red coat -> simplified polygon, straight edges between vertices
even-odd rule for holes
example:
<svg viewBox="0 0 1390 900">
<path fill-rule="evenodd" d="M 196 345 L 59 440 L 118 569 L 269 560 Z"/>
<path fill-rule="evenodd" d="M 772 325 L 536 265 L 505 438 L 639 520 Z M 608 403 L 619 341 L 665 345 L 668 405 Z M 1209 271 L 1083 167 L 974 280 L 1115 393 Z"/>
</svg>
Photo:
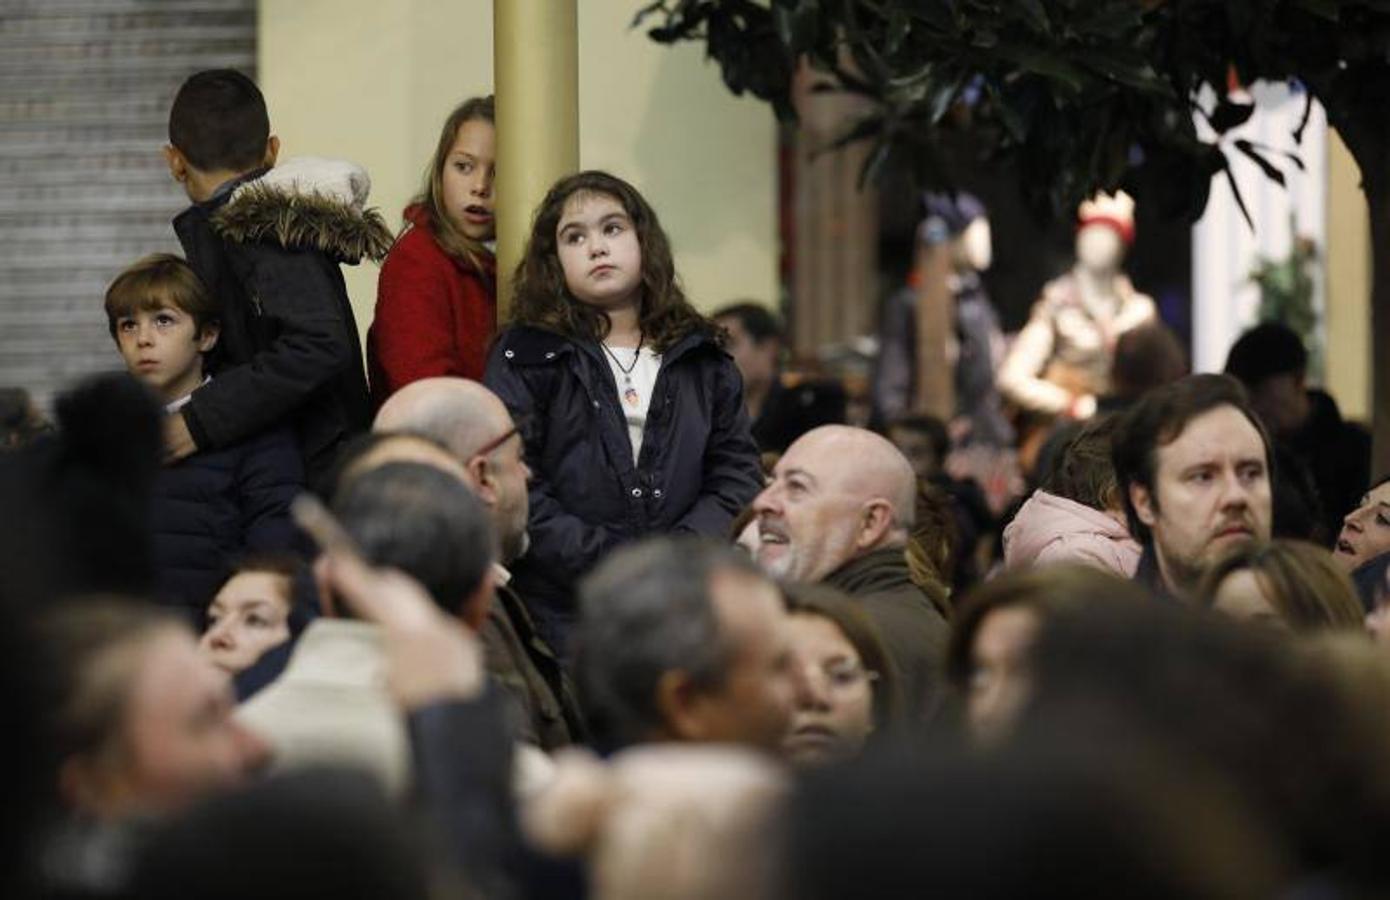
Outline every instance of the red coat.
<svg viewBox="0 0 1390 900">
<path fill-rule="evenodd" d="M 483 273 L 446 254 L 434 237 L 422 209 L 413 206 L 405 212 L 412 225 L 395 243 L 385 260 L 380 273 L 374 319 L 367 336 L 367 357 L 372 398 L 377 408 L 397 389 L 415 380 L 436 376 L 459 376 L 481 381 L 489 346 L 496 330 L 496 260 L 490 255 L 485 257 Z"/>
</svg>

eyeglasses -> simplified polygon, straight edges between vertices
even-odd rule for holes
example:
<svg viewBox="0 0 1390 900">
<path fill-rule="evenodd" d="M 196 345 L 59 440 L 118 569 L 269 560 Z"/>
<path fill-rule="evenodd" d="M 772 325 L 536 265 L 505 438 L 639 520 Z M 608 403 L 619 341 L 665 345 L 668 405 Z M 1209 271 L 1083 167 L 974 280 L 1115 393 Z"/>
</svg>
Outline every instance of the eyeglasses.
<svg viewBox="0 0 1390 900">
<path fill-rule="evenodd" d="M 519 434 L 520 430 L 519 426 L 514 426 L 498 437 L 490 441 L 479 448 L 472 454 L 471 458 L 482 457 L 486 457 L 506 443 L 511 438 Z"/>
</svg>

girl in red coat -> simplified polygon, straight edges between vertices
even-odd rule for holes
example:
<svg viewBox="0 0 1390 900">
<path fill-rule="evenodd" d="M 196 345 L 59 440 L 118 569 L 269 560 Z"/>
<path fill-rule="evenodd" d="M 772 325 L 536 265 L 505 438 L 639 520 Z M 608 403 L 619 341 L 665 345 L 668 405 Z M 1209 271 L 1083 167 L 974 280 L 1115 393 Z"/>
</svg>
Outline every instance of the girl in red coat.
<svg viewBox="0 0 1390 900">
<path fill-rule="evenodd" d="M 468 99 L 453 111 L 445 124 L 422 191 L 405 211 L 406 228 L 387 256 L 380 273 L 374 321 L 368 332 L 367 355 L 373 402 L 378 407 L 393 392 L 412 381 L 435 376 L 483 377 L 487 349 L 496 329 L 495 258 L 484 244 L 495 237 L 493 188 L 495 168 L 494 100 L 490 97 Z"/>
</svg>

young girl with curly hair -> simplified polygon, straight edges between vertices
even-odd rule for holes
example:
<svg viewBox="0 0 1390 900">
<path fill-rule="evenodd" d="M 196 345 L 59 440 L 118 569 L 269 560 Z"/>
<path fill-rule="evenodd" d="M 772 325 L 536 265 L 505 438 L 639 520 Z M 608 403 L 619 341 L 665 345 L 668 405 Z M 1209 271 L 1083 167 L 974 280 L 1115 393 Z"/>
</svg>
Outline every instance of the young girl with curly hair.
<svg viewBox="0 0 1390 900">
<path fill-rule="evenodd" d="M 485 379 L 521 425 L 531 472 L 529 531 L 532 547 L 513 572 L 517 588 L 558 646 L 575 614 L 571 597 L 574 581 L 616 545 L 648 534 L 691 532 L 720 537 L 762 486 L 758 456 L 744 408 L 740 375 L 722 346 L 720 330 L 691 306 L 678 284 L 668 240 L 650 206 L 630 184 L 605 172 L 587 171 L 561 179 L 547 194 L 536 213 L 524 257 L 516 271 L 511 321 L 490 353 Z"/>
</svg>

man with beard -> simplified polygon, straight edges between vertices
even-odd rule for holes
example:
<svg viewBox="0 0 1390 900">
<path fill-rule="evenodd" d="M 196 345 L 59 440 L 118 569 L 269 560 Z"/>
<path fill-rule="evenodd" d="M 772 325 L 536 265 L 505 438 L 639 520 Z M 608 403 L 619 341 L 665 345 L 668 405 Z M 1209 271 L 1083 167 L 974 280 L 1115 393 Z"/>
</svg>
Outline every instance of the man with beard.
<svg viewBox="0 0 1390 900">
<path fill-rule="evenodd" d="M 921 588 L 911 580 L 905 552 L 914 523 L 917 482 L 910 462 L 888 440 L 867 430 L 838 425 L 815 428 L 793 443 L 775 467 L 770 485 L 754 500 L 759 536 L 755 557 L 764 570 L 780 580 L 828 583 L 860 601 L 876 625 L 902 678 L 907 709 L 913 718 L 927 714 L 940 680 L 949 629 L 944 617 Z"/>
<path fill-rule="evenodd" d="M 376 432 L 402 432 L 423 435 L 443 445 L 464 468 L 466 481 L 486 507 L 499 545 L 495 601 L 481 633 L 489 671 L 508 691 L 519 708 L 520 738 L 549 751 L 584 740 L 586 730 L 573 687 L 551 648 L 541 639 L 521 597 L 510 586 L 511 576 L 505 567 L 526 553 L 530 471 L 523 458 L 523 440 L 507 409 L 493 393 L 478 382 L 451 376 L 416 380 L 393 394 L 380 408 L 373 427 Z"/>
<path fill-rule="evenodd" d="M 1245 541 L 1270 539 L 1272 514 L 1271 459 L 1269 438 L 1239 384 L 1225 375 L 1193 375 L 1152 391 L 1125 414 L 1113 440 L 1113 458 L 1131 531 L 1145 546 L 1136 578 L 1158 594 L 1186 601 L 1193 597 L 1203 571 L 1233 547 Z"/>
</svg>

